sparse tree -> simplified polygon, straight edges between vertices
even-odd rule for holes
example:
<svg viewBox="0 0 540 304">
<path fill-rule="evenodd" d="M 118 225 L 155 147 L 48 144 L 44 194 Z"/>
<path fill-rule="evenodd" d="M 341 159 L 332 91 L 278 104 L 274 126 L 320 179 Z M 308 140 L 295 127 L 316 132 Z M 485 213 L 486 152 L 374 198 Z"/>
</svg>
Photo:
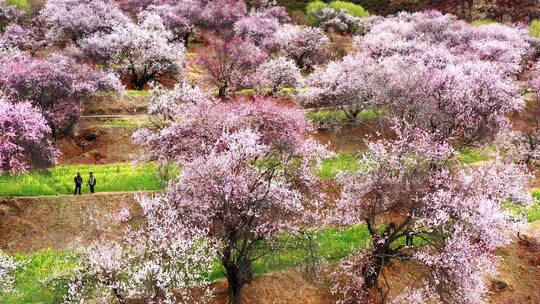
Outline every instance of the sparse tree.
<svg viewBox="0 0 540 304">
<path fill-rule="evenodd" d="M 203 68 L 204 73 L 201 80 L 207 85 L 217 88 L 219 97 L 224 98 L 229 96 L 231 92 L 247 87 L 251 83 L 254 70 L 267 56 L 265 52 L 252 43 L 236 36 L 223 39 L 216 36 L 211 36 L 206 49 L 198 54 L 193 63 Z"/>
<path fill-rule="evenodd" d="M 337 284 L 334 291 L 342 296 L 340 303 L 387 303 L 391 300 L 388 295 L 392 287 L 385 278 L 386 267 L 397 261 L 412 265 L 410 273 L 416 283 L 405 287 L 405 292 L 393 299 L 392 303 L 482 303 L 487 290 L 485 276 L 495 273 L 497 262 L 494 251 L 511 240 L 511 235 L 519 230 L 519 221 L 511 215 L 508 206 L 527 206 L 532 202 L 526 186 L 532 178 L 523 166 L 498 163 L 472 168 L 455 168 L 447 165 L 456 154 L 448 144 L 442 143 L 427 132 L 413 128 L 409 130 L 396 130 L 399 138 L 395 141 L 381 141 L 368 144 L 368 150 L 362 159 L 363 169 L 351 174 L 344 174 L 339 179 L 343 190 L 341 199 L 338 203 L 336 220 L 349 224 L 365 224 L 373 239 L 363 252 L 346 263 L 339 273 L 348 283 Z M 406 246 L 399 242 L 406 237 L 411 239 Z"/>
<path fill-rule="evenodd" d="M 340 60 L 331 62 L 326 66 L 318 68 L 308 77 L 307 82 L 308 90 L 300 95 L 299 101 L 303 106 L 316 108 L 325 107 L 333 107 L 338 108 L 345 113 L 349 121 L 355 121 L 358 114 L 363 110 L 377 107 L 376 99 L 379 79 L 380 75 L 380 68 L 375 60 L 365 53 L 358 53 L 347 56 Z"/>
</svg>

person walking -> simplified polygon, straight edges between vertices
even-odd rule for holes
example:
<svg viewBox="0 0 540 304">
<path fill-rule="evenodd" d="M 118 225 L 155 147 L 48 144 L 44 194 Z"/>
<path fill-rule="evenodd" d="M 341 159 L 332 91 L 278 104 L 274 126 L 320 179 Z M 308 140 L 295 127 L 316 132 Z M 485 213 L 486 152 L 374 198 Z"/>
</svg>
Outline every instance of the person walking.
<svg viewBox="0 0 540 304">
<path fill-rule="evenodd" d="M 414 233 L 412 231 L 408 231 L 406 234 L 406 246 L 409 247 L 413 247 L 413 239 Z"/>
<path fill-rule="evenodd" d="M 81 194 L 81 189 L 83 181 L 82 176 L 81 178 L 80 173 L 77 173 L 76 177 L 74 178 L 75 186 L 75 190 L 74 195 L 77 195 L 77 189 L 79 193 L 80 196 Z"/>
<path fill-rule="evenodd" d="M 96 179 L 92 172 L 89 173 L 89 178 L 87 183 L 90 188 L 90 192 L 93 193 L 94 193 L 94 188 L 96 184 Z"/>
</svg>

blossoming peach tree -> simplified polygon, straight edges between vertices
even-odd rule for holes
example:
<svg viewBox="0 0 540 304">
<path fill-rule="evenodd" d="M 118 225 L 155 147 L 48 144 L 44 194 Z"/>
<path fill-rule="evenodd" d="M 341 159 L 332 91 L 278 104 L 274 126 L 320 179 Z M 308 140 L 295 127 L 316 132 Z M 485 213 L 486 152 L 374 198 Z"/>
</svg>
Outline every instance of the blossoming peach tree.
<svg viewBox="0 0 540 304">
<path fill-rule="evenodd" d="M 487 290 L 485 277 L 496 273 L 497 259 L 494 254 L 494 250 L 509 242 L 513 233 L 520 230 L 520 219 L 512 216 L 511 206 L 528 206 L 532 200 L 526 189 L 531 177 L 524 166 L 499 162 L 473 168 L 461 167 L 455 160 L 455 151 L 447 143 L 439 141 L 428 132 L 415 128 L 407 130 L 396 130 L 398 139 L 394 141 L 384 140 L 368 144 L 368 149 L 362 157 L 362 169 L 354 173 L 341 175 L 338 180 L 342 187 L 342 196 L 336 207 L 335 221 L 347 224 L 365 224 L 372 238 L 364 250 L 342 265 L 338 273 L 334 292 L 342 296 L 340 303 L 483 303 Z M 388 270 L 395 264 L 404 264 L 402 275 L 411 283 L 400 289 L 397 296 L 387 278 Z"/>
<path fill-rule="evenodd" d="M 173 94 L 155 100 L 163 104 L 175 105 L 178 110 L 165 125 L 157 131 L 141 130 L 135 135 L 135 141 L 147 148 L 144 160 L 152 159 L 162 162 L 172 160 L 184 166 L 177 182 L 170 183 L 164 195 L 158 198 L 165 209 L 172 210 L 182 224 L 207 230 L 207 236 L 217 244 L 217 256 L 225 270 L 229 286 L 229 296 L 231 303 L 242 303 L 242 287 L 251 281 L 253 274 L 252 263 L 266 252 L 265 242 L 272 242 L 279 233 L 285 231 L 294 231 L 310 221 L 319 202 L 317 180 L 312 171 L 313 160 L 324 154 L 324 148 L 305 138 L 305 132 L 310 128 L 301 111 L 283 106 L 262 97 L 253 101 L 239 101 L 223 103 L 210 100 L 189 98 L 192 94 Z"/>
</svg>

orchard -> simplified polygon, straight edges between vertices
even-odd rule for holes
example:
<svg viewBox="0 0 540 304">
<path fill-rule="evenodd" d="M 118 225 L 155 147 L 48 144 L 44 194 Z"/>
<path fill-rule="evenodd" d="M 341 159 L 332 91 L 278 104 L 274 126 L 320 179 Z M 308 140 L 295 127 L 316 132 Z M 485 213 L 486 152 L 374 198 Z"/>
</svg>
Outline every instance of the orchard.
<svg viewBox="0 0 540 304">
<path fill-rule="evenodd" d="M 430 5 L 377 6 L 369 1 L 309 1 L 231 0 L 60 0 L 26 1 L 0 0 L 0 303 L 258 303 L 421 304 L 540 303 L 540 53 L 539 21 L 508 15 L 516 20 L 487 20 L 490 11 L 472 2 L 467 8 Z"/>
</svg>

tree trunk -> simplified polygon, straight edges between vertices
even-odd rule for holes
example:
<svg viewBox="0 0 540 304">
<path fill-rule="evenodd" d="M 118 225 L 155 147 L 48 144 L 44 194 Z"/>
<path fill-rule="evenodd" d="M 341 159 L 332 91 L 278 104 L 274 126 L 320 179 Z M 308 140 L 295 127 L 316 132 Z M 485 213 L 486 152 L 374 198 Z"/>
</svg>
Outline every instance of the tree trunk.
<svg viewBox="0 0 540 304">
<path fill-rule="evenodd" d="M 182 38 L 184 46 L 186 49 L 187 50 L 189 43 L 189 39 L 191 35 L 191 33 L 185 33 Z"/>
<path fill-rule="evenodd" d="M 140 83 L 143 82 L 137 79 L 133 79 L 132 81 L 132 85 L 134 90 L 142 90 L 144 86 L 145 83 Z"/>
<path fill-rule="evenodd" d="M 355 122 L 357 120 L 357 116 L 360 112 L 360 110 L 346 110 L 344 111 L 346 115 L 349 122 Z"/>
<path fill-rule="evenodd" d="M 218 95 L 220 98 L 225 98 L 226 96 L 227 88 L 226 84 L 225 86 L 222 86 L 219 88 Z"/>
<path fill-rule="evenodd" d="M 240 284 L 240 283 L 233 280 L 231 281 L 228 277 L 229 286 L 229 290 L 228 288 L 229 294 L 229 303 L 232 304 L 242 304 L 242 296 L 243 284 Z"/>
<path fill-rule="evenodd" d="M 227 278 L 229 286 L 228 288 L 229 296 L 229 304 L 242 304 L 242 291 L 245 285 L 246 284 L 251 282 L 253 275 L 253 270 L 251 261 L 245 253 L 238 255 L 235 260 L 232 255 L 230 249 L 225 251 L 222 257 L 222 263 L 226 271 Z"/>
</svg>

